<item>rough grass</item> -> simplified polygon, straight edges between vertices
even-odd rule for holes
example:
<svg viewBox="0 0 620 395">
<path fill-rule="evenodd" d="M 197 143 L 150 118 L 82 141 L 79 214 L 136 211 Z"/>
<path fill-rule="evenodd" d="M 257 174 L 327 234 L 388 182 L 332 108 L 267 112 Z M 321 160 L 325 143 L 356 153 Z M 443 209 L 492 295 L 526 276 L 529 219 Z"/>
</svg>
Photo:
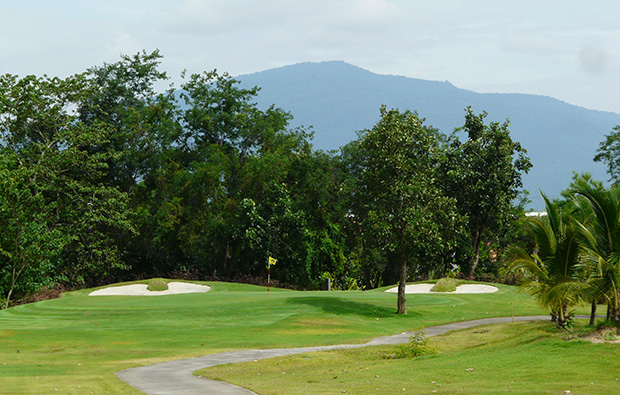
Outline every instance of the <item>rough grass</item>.
<svg viewBox="0 0 620 395">
<path fill-rule="evenodd" d="M 153 279 L 149 281 L 147 286 L 147 290 L 157 292 L 165 291 L 169 288 L 167 283 L 165 280 L 161 279 Z"/>
<path fill-rule="evenodd" d="M 566 390 L 574 394 L 620 394 L 620 371 L 617 364 L 620 359 L 620 346 L 613 344 L 595 344 L 578 340 L 569 341 L 555 331 L 553 324 L 546 322 L 533 322 L 480 327 L 431 338 L 431 343 L 439 354 L 403 359 L 387 359 L 383 356 L 396 352 L 398 346 L 371 347 L 362 349 L 321 352 L 210 368 L 199 372 L 207 377 L 228 381 L 250 389 L 263 395 L 274 394 L 385 394 L 408 393 L 420 394 L 493 395 L 503 393 L 530 394 L 564 394 Z"/>
<path fill-rule="evenodd" d="M 209 293 L 162 296 L 155 298 L 144 296 L 87 296 L 91 289 L 69 293 L 58 299 L 23 305 L 0 311 L 0 394 L 139 394 L 115 377 L 114 372 L 125 368 L 173 359 L 203 355 L 233 349 L 291 347 L 364 342 L 372 338 L 444 323 L 479 318 L 510 315 L 510 306 L 513 301 L 516 315 L 543 313 L 528 296 L 514 287 L 499 285 L 500 291 L 492 294 L 407 295 L 409 315 L 396 316 L 396 295 L 381 290 L 341 292 L 304 292 L 274 289 L 268 294 L 265 287 L 214 282 Z"/>
<path fill-rule="evenodd" d="M 439 280 L 438 280 L 434 286 L 429 290 L 432 292 L 454 292 L 459 284 L 459 280 L 452 278 L 443 278 Z"/>
</svg>

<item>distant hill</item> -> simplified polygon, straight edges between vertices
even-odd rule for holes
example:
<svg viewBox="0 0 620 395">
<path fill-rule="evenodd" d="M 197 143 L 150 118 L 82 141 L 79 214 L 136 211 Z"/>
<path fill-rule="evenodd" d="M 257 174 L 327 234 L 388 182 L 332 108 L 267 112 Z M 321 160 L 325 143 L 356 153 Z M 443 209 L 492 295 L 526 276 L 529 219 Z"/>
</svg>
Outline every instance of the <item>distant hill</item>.
<svg viewBox="0 0 620 395">
<path fill-rule="evenodd" d="M 379 108 L 384 103 L 390 108 L 414 110 L 431 125 L 448 134 L 464 123 L 465 108 L 470 105 L 476 113 L 487 111 L 487 122 L 511 120 L 511 137 L 526 148 L 534 166 L 524 180 L 525 188 L 531 192 L 532 208 L 539 209 L 544 207 L 538 193 L 539 189 L 554 198 L 569 185 L 573 172 L 591 172 L 596 179 L 607 180 L 604 165 L 592 161 L 599 144 L 615 125 L 620 124 L 620 114 L 591 110 L 569 104 L 550 97 L 524 94 L 482 94 L 458 88 L 447 82 L 430 81 L 391 75 L 380 75 L 340 61 L 317 63 L 302 63 L 236 77 L 245 86 L 260 86 L 261 90 L 257 100 L 260 108 L 273 104 L 293 114 L 293 126 L 311 127 L 315 133 L 314 147 L 325 150 L 336 149 L 357 137 L 356 131 L 372 128 L 379 118 Z"/>
</svg>

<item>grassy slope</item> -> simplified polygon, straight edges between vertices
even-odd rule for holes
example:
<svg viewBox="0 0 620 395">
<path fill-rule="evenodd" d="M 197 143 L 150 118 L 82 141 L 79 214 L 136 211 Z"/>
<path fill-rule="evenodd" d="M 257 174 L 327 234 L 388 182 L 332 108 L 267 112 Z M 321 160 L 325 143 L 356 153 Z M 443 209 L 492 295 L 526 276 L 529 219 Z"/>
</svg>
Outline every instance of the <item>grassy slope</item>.
<svg viewBox="0 0 620 395">
<path fill-rule="evenodd" d="M 439 354 L 409 359 L 385 359 L 386 355 L 394 352 L 394 347 L 372 347 L 363 349 L 323 352 L 206 369 L 200 373 L 208 377 L 228 381 L 251 389 L 263 395 L 312 394 L 393 394 L 397 393 L 475 395 L 493 395 L 501 393 L 526 394 L 562 394 L 568 390 L 575 394 L 620 394 L 620 370 L 618 366 L 620 347 L 616 344 L 593 344 L 582 341 L 566 341 L 553 332 L 549 323 L 535 322 L 487 326 L 453 333 L 433 338 L 432 343 L 438 347 Z"/>
<path fill-rule="evenodd" d="M 525 294 L 518 293 L 516 288 L 500 286 L 499 293 L 480 295 L 408 295 L 408 316 L 395 316 L 396 296 L 379 290 L 364 292 L 299 292 L 273 289 L 268 295 L 263 287 L 213 282 L 210 293 L 150 297 L 88 296 L 86 291 L 70 293 L 62 298 L 13 308 L 0 312 L 0 394 L 34 394 L 49 393 L 72 394 L 137 393 L 116 378 L 113 372 L 129 367 L 177 358 L 196 356 L 236 348 L 272 348 L 360 342 L 379 336 L 446 322 L 485 317 L 510 315 L 510 305 L 513 301 L 515 314 L 537 314 L 542 313 Z"/>
</svg>

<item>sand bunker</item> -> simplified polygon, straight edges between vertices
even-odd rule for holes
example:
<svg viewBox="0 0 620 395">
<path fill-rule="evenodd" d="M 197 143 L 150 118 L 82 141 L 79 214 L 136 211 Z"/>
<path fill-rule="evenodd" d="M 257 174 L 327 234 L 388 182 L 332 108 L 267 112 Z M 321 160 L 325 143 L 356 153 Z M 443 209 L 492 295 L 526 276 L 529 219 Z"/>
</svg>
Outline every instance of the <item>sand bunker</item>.
<svg viewBox="0 0 620 395">
<path fill-rule="evenodd" d="M 459 294 L 470 293 L 493 293 L 498 291 L 498 288 L 493 286 L 482 284 L 465 284 L 458 286 L 454 292 L 442 292 L 445 293 Z M 435 293 L 443 293 L 441 292 L 431 292 L 430 290 L 435 284 L 411 284 L 406 286 L 405 294 L 410 294 Z M 385 291 L 386 292 L 398 293 L 398 287 L 394 287 Z"/>
<path fill-rule="evenodd" d="M 209 286 L 190 283 L 178 282 L 170 282 L 168 285 L 168 290 L 162 291 L 149 291 L 146 284 L 135 284 L 109 287 L 97 290 L 90 293 L 89 296 L 107 296 L 111 295 L 130 296 L 156 296 L 189 293 L 202 293 L 207 292 L 211 289 Z"/>
</svg>

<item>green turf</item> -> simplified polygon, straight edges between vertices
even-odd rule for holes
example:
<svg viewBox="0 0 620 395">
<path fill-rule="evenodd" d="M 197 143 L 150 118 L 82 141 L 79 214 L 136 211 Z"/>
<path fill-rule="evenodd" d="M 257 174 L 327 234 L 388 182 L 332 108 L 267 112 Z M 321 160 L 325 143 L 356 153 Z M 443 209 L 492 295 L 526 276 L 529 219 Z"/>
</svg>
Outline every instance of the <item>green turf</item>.
<svg viewBox="0 0 620 395">
<path fill-rule="evenodd" d="M 406 359 L 390 359 L 398 346 L 371 347 L 360 349 L 312 353 L 239 364 L 227 365 L 206 369 L 198 373 L 211 378 L 227 381 L 248 388 L 263 395 L 312 394 L 389 394 L 406 393 L 423 394 L 492 395 L 504 393 L 521 394 L 564 394 L 566 390 L 574 394 L 620 394 L 620 370 L 617 365 L 620 360 L 620 347 L 616 344 L 594 344 L 583 341 L 568 341 L 557 334 L 550 322 L 535 322 L 485 326 L 432 338 L 431 343 L 438 350 L 438 354 Z"/>
<path fill-rule="evenodd" d="M 426 295 L 407 295 L 408 316 L 395 315 L 396 295 L 381 290 L 342 292 L 303 292 L 273 289 L 268 294 L 265 288 L 246 285 L 214 282 L 209 293 L 161 296 L 87 296 L 87 291 L 72 292 L 59 299 L 14 307 L 0 312 L 0 394 L 107 394 L 138 394 L 114 376 L 114 372 L 126 368 L 166 360 L 202 355 L 230 349 L 288 347 L 363 342 L 375 337 L 448 322 L 479 318 L 510 315 L 512 302 L 515 315 L 538 314 L 542 312 L 527 295 L 518 292 L 517 288 L 499 285 L 500 291 L 494 294 Z"/>
</svg>

